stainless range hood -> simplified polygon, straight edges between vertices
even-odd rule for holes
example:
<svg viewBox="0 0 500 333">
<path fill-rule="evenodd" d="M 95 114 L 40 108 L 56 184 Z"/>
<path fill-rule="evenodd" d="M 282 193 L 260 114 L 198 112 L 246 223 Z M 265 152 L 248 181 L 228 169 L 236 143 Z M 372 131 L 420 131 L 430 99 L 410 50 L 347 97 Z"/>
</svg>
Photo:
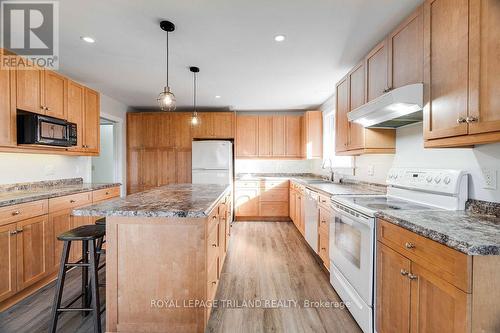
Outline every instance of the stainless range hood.
<svg viewBox="0 0 500 333">
<path fill-rule="evenodd" d="M 369 128 L 394 128 L 422 121 L 423 95 L 423 83 L 418 83 L 404 86 L 390 91 L 379 97 L 355 109 L 347 114 L 348 120 L 360 124 L 364 127 Z"/>
</svg>

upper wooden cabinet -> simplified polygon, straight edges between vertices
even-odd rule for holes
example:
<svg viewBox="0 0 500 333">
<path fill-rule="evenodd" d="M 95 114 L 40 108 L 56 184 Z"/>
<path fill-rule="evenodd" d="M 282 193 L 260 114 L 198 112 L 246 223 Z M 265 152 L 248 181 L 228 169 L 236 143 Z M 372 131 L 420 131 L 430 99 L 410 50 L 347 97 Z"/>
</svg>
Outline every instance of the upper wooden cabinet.
<svg viewBox="0 0 500 333">
<path fill-rule="evenodd" d="M 322 158 L 323 152 L 323 115 L 321 111 L 307 111 L 304 116 L 304 120 L 305 152 L 305 157 L 308 159 L 315 159 Z"/>
<path fill-rule="evenodd" d="M 235 145 L 236 157 L 254 157 L 258 156 L 258 116 L 244 115 L 238 115 L 236 118 L 236 139 Z"/>
<path fill-rule="evenodd" d="M 85 97 L 84 120 L 84 126 L 83 147 L 87 152 L 94 153 L 98 154 L 100 149 L 100 98 L 99 93 L 95 91 L 85 87 Z"/>
<path fill-rule="evenodd" d="M 365 63 L 366 77 L 366 103 L 382 95 L 388 91 L 388 66 L 387 45 L 387 41 L 385 40 L 378 44 L 366 57 L 364 63 Z"/>
<path fill-rule="evenodd" d="M 287 157 L 301 157 L 302 152 L 301 145 L 302 141 L 301 132 L 301 124 L 303 116 L 287 115 L 285 118 L 285 126 L 286 130 L 285 143 L 285 152 Z"/>
<path fill-rule="evenodd" d="M 68 79 L 52 71 L 48 70 L 44 70 L 43 91 L 43 103 L 45 110 L 45 114 L 49 116 L 55 117 L 61 119 L 67 119 L 67 89 Z"/>
<path fill-rule="evenodd" d="M 345 76 L 336 86 L 336 112 L 335 123 L 336 127 L 335 134 L 335 148 L 337 153 L 343 152 L 347 151 L 349 124 L 347 114 L 349 111 L 349 77 Z"/>
<path fill-rule="evenodd" d="M 75 123 L 77 126 L 77 145 L 74 149 L 83 149 L 84 125 L 83 119 L 85 110 L 85 87 L 82 86 L 68 79 L 67 98 L 67 117 L 68 121 Z"/>
<path fill-rule="evenodd" d="M 285 147 L 286 138 L 285 127 L 285 117 L 280 115 L 272 116 L 272 155 L 276 157 L 282 156 L 286 156 Z"/>
<path fill-rule="evenodd" d="M 388 89 L 395 89 L 410 84 L 423 82 L 423 8 L 421 5 L 397 27 L 388 37 L 386 42 L 388 54 Z"/>
<path fill-rule="evenodd" d="M 234 113 L 230 112 L 198 112 L 199 117 L 200 121 L 198 125 L 193 125 L 193 138 L 198 138 L 202 139 L 206 138 L 229 139 L 234 138 Z"/>
<path fill-rule="evenodd" d="M 364 63 L 363 62 L 357 65 L 348 75 L 349 79 L 349 112 L 365 104 L 366 101 L 365 78 L 366 80 Z M 358 150 L 364 148 L 364 128 L 359 124 L 351 122 L 349 124 L 347 150 Z"/>
<path fill-rule="evenodd" d="M 15 106 L 11 105 L 15 100 L 15 93 L 11 86 L 11 81 L 15 75 L 15 70 L 0 70 L 0 146 L 11 146 L 16 144 L 15 132 L 16 117 Z"/>
<path fill-rule="evenodd" d="M 424 5 L 424 53 L 427 60 L 424 73 L 425 85 L 424 134 L 426 147 L 444 147 L 467 146 L 500 141 L 500 98 L 498 94 L 500 87 L 500 66 L 498 62 L 500 55 L 500 4 L 494 0 L 454 1 L 448 0 L 427 0 Z"/>
<path fill-rule="evenodd" d="M 273 116 L 258 116 L 258 155 L 263 157 L 266 156 L 273 156 Z"/>
<path fill-rule="evenodd" d="M 16 69 L 15 89 L 16 93 L 16 109 L 37 113 L 45 114 L 45 108 L 43 104 L 42 94 L 44 74 L 44 69 Z"/>
</svg>

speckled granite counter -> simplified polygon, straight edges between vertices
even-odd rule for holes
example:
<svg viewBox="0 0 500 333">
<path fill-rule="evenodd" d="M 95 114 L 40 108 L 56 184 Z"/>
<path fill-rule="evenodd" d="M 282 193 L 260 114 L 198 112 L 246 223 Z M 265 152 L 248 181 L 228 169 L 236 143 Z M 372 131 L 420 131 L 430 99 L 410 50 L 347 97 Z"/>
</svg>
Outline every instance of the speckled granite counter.
<svg viewBox="0 0 500 333">
<path fill-rule="evenodd" d="M 358 182 L 353 182 L 333 183 L 326 181 L 322 182 L 322 177 L 312 174 L 292 174 L 281 173 L 277 174 L 238 174 L 236 180 L 250 180 L 269 179 L 269 180 L 286 178 L 301 184 L 308 188 L 322 193 L 329 196 L 337 195 L 356 194 L 360 195 L 381 194 L 386 194 L 386 186 L 384 185 Z"/>
<path fill-rule="evenodd" d="M 85 207 L 74 210 L 73 214 L 79 216 L 111 216 L 134 217 L 175 217 L 202 218 L 207 216 L 214 206 L 232 187 L 225 185 L 185 184 L 173 184 L 130 195 L 124 198 Z"/>
<path fill-rule="evenodd" d="M 24 183 L 0 186 L 0 207 L 8 206 L 23 203 L 46 199 L 73 194 L 92 191 L 111 187 L 122 186 L 118 183 L 83 183 L 83 178 L 76 178 L 72 179 L 64 179 L 52 181 L 47 181 L 28 183 Z"/>
<path fill-rule="evenodd" d="M 418 211 L 400 210 L 402 211 L 379 211 L 376 216 L 423 236 L 438 242 L 468 255 L 500 255 L 500 218 L 488 215 L 484 215 L 466 211 L 442 211 L 438 210 Z"/>
</svg>

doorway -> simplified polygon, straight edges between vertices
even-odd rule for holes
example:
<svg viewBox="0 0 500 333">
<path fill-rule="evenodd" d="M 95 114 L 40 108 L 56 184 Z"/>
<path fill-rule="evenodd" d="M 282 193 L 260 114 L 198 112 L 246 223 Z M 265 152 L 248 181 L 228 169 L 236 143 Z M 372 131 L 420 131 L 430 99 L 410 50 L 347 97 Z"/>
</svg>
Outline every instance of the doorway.
<svg viewBox="0 0 500 333">
<path fill-rule="evenodd" d="M 104 118 L 100 118 L 100 155 L 96 157 L 92 157 L 92 183 L 113 183 L 118 182 L 118 170 L 117 127 L 116 128 L 117 123 L 111 120 Z"/>
</svg>

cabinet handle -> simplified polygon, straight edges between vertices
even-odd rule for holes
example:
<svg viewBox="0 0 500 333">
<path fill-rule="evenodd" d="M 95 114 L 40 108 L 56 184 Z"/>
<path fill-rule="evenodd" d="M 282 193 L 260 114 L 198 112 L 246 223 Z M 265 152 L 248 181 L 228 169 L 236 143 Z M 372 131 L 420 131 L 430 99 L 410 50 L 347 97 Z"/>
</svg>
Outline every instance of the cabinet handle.
<svg viewBox="0 0 500 333">
<path fill-rule="evenodd" d="M 16 233 L 22 233 L 23 231 L 23 229 L 18 229 L 17 228 Z"/>
<path fill-rule="evenodd" d="M 406 276 L 410 273 L 409 272 L 403 269 L 402 270 L 401 268 L 400 273 L 402 276 Z"/>
<path fill-rule="evenodd" d="M 45 110 L 45 108 L 43 105 L 41 106 L 40 107 L 41 110 Z"/>
<path fill-rule="evenodd" d="M 17 210 L 17 211 L 12 212 L 12 215 L 15 216 L 19 215 L 20 213 L 21 212 Z"/>
<path fill-rule="evenodd" d="M 215 285 L 217 282 L 216 281 L 212 281 L 212 285 Z"/>
<path fill-rule="evenodd" d="M 322 220 L 321 223 L 326 223 L 326 221 L 324 220 Z"/>
<path fill-rule="evenodd" d="M 467 122 L 467 119 L 462 117 L 459 117 L 457 120 L 457 124 L 462 124 Z"/>
<path fill-rule="evenodd" d="M 104 193 L 107 195 L 109 195 L 109 192 Z"/>
<path fill-rule="evenodd" d="M 50 108 L 49 107 L 45 107 L 46 112 L 47 111 L 50 111 Z"/>
<path fill-rule="evenodd" d="M 479 122 L 477 121 L 479 120 L 478 117 L 473 116 L 469 116 L 466 118 L 466 122 L 469 123 Z"/>
<path fill-rule="evenodd" d="M 11 230 L 10 235 L 15 235 L 19 232 L 16 230 L 12 231 Z"/>
<path fill-rule="evenodd" d="M 386 93 L 391 91 L 392 89 L 393 88 L 389 87 L 383 90 L 385 91 L 382 92 Z"/>
<path fill-rule="evenodd" d="M 212 247 L 217 247 L 217 244 L 214 243 L 213 245 L 212 243 Z"/>
<path fill-rule="evenodd" d="M 75 203 L 77 201 L 72 199 L 68 202 L 73 203 Z"/>
<path fill-rule="evenodd" d="M 326 248 L 324 247 L 322 247 L 321 250 L 326 250 Z"/>
<path fill-rule="evenodd" d="M 413 249 L 415 248 L 415 244 L 414 244 L 410 242 L 406 242 L 405 245 L 406 248 L 409 249 Z"/>
<path fill-rule="evenodd" d="M 408 277 L 410 280 L 417 280 L 418 278 L 418 276 L 414 275 L 410 273 L 409 272 Z"/>
</svg>

